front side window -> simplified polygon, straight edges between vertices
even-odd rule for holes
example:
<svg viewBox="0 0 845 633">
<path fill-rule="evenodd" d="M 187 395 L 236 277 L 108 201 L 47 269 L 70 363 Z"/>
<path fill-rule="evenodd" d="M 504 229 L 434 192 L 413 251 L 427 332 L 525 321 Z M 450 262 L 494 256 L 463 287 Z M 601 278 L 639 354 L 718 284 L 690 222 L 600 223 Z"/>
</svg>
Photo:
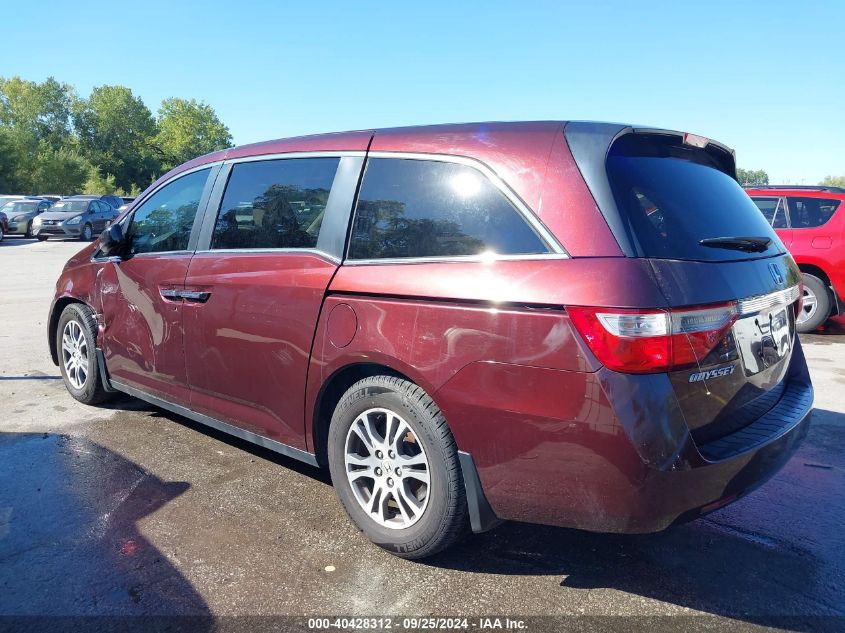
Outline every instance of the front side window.
<svg viewBox="0 0 845 633">
<path fill-rule="evenodd" d="M 158 190 L 144 202 L 133 214 L 127 234 L 130 238 L 130 254 L 176 251 L 186 250 L 199 203 L 210 169 L 203 169 L 178 178 Z"/>
<path fill-rule="evenodd" d="M 754 197 L 752 199 L 757 207 L 758 207 L 766 219 L 773 228 L 787 228 L 787 224 L 783 199 L 778 197 Z"/>
<path fill-rule="evenodd" d="M 216 222 L 211 245 L 215 249 L 315 248 L 332 185 L 340 160 L 339 158 L 304 158 L 300 159 L 283 159 L 240 163 L 233 166 Z"/>
<path fill-rule="evenodd" d="M 788 200 L 791 224 L 792 228 L 811 228 L 821 226 L 828 222 L 840 205 L 840 201 L 832 199 L 826 199 L 806 197 L 795 197 L 789 196 Z"/>
<path fill-rule="evenodd" d="M 469 166 L 448 162 L 408 159 L 376 158 L 369 160 L 356 208 L 349 253 L 351 259 L 374 259 L 428 257 L 468 256 L 490 253 L 508 255 L 548 253 L 548 247 L 503 193 L 498 189 L 479 171 Z"/>
</svg>

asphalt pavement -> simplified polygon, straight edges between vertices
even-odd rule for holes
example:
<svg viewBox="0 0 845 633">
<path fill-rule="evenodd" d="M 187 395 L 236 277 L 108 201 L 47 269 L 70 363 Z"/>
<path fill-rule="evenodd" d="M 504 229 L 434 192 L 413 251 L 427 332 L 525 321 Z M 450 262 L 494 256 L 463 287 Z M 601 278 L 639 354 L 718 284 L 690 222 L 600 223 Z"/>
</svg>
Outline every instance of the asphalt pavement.
<svg viewBox="0 0 845 633">
<path fill-rule="evenodd" d="M 45 242 L 7 238 L 0 249 L 0 616 L 197 616 L 190 629 L 212 629 L 214 622 L 308 627 L 307 619 L 285 620 L 274 616 L 391 616 L 399 629 L 402 616 L 440 615 L 470 618 L 471 628 L 484 628 L 481 616 L 520 618 L 557 615 L 563 619 L 524 620 L 526 629 L 601 628 L 607 630 L 708 629 L 752 630 L 766 625 L 793 631 L 845 630 L 845 394 L 845 320 L 802 339 L 816 390 L 816 413 L 806 442 L 784 469 L 757 492 L 707 517 L 660 534 L 640 536 L 605 535 L 509 522 L 424 563 L 399 560 L 368 543 L 348 521 L 334 494 L 328 474 L 226 436 L 126 396 L 101 408 L 81 405 L 68 395 L 48 354 L 45 325 L 56 279 L 66 259 L 83 246 L 78 242 Z M 0 617 L 0 630 L 35 621 Z"/>
</svg>

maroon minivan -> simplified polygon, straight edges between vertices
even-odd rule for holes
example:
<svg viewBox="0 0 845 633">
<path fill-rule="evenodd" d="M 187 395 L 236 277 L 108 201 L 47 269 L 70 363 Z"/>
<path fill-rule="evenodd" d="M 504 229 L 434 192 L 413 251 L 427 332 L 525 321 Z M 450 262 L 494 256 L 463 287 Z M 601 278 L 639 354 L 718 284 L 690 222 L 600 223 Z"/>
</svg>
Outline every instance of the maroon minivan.
<svg viewBox="0 0 845 633">
<path fill-rule="evenodd" d="M 508 519 L 611 532 L 654 532 L 725 505 L 760 485 L 788 460 L 807 431 L 814 396 L 795 326 L 801 295 L 799 270 L 763 216 L 736 182 L 734 152 L 702 136 L 588 121 L 467 124 L 352 132 L 267 142 L 213 153 L 180 166 L 157 181 L 95 242 L 70 259 L 58 281 L 49 317 L 49 348 L 73 397 L 93 405 L 117 390 L 312 465 L 329 467 L 339 498 L 354 523 L 375 543 L 403 557 L 420 558 L 440 551 L 460 537 L 468 524 L 477 533 Z"/>
</svg>

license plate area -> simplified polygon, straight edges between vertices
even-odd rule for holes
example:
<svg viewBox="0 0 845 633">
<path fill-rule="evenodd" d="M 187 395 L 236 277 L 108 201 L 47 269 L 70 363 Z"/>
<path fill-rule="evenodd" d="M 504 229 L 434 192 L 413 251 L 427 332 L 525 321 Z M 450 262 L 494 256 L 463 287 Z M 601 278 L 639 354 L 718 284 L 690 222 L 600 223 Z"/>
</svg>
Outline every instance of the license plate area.
<svg viewBox="0 0 845 633">
<path fill-rule="evenodd" d="M 795 334 L 794 315 L 792 305 L 779 305 L 741 318 L 732 326 L 737 348 L 746 376 L 752 376 L 776 365 L 790 356 Z"/>
</svg>

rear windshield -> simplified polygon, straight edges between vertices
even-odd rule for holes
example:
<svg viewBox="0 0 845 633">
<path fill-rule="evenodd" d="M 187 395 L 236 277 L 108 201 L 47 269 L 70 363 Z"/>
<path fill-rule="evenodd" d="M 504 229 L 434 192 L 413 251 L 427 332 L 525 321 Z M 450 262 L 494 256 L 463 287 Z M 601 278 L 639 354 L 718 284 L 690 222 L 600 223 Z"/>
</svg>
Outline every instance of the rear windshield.
<svg viewBox="0 0 845 633">
<path fill-rule="evenodd" d="M 767 257 L 782 252 L 782 245 L 769 224 L 746 193 L 734 179 L 719 168 L 718 157 L 709 151 L 680 144 L 676 137 L 667 136 L 626 135 L 614 144 L 608 153 L 607 166 L 608 175 L 620 214 L 626 219 L 641 257 L 704 261 L 726 261 Z M 772 242 L 762 253 L 700 245 L 703 238 L 756 237 L 770 238 Z"/>
</svg>

